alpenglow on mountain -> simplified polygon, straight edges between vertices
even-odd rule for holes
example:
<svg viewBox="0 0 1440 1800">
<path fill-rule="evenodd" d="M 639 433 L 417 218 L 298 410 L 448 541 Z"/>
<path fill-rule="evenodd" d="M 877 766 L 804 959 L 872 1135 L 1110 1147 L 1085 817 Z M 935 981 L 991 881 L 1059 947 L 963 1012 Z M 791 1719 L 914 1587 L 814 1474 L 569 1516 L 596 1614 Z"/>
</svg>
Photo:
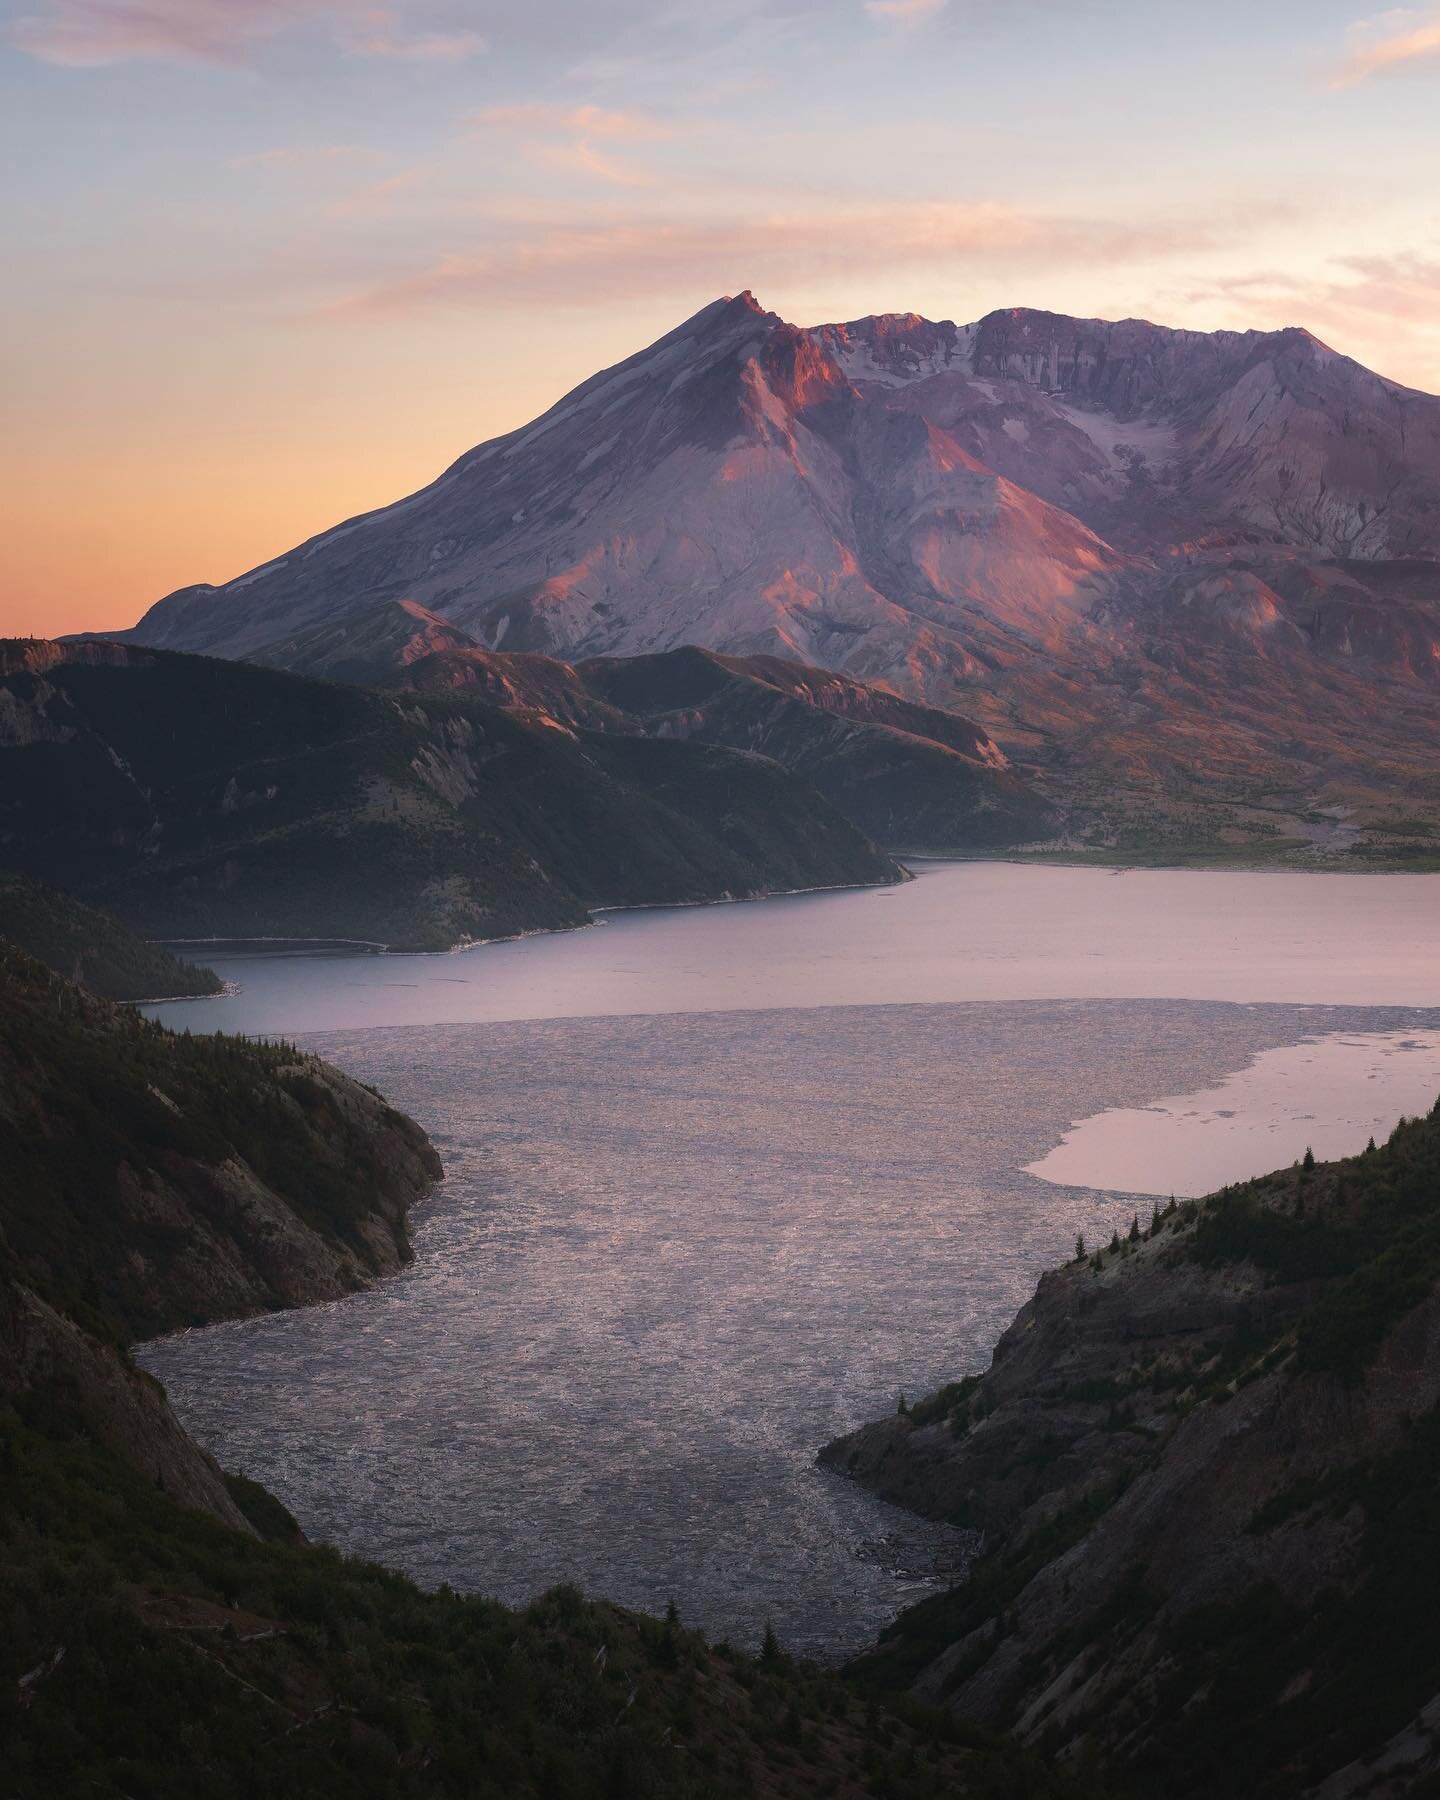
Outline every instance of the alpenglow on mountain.
<svg viewBox="0 0 1440 1800">
<path fill-rule="evenodd" d="M 142 642 L 239 658 L 395 599 L 414 600 L 489 648 L 577 658 L 651 653 L 691 643 L 734 656 L 777 655 L 853 675 L 975 719 L 1081 834 L 1098 842 L 1274 840 L 1399 860 L 1438 855 L 1436 781 L 1440 750 L 1440 401 L 1375 375 L 1301 330 L 1204 333 L 1015 309 L 963 326 L 901 314 L 801 330 L 743 295 L 715 302 L 649 348 L 584 383 L 531 425 L 473 449 L 420 493 L 329 531 L 227 585 L 184 588 L 151 608 L 132 636 Z"/>
</svg>

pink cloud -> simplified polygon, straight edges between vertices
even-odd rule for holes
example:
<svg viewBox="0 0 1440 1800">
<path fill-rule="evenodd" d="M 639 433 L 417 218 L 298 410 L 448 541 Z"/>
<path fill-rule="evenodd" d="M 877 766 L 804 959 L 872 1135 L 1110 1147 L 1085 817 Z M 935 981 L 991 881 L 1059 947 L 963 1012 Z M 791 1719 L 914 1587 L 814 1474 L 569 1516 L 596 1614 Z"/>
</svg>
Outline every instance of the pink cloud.
<svg viewBox="0 0 1440 1800">
<path fill-rule="evenodd" d="M 1349 50 L 1332 72 L 1330 85 L 1336 89 L 1354 86 L 1371 78 L 1440 65 L 1440 13 L 1432 8 L 1423 13 L 1407 9 L 1393 10 L 1372 21 L 1364 21 L 1351 28 Z"/>
<path fill-rule="evenodd" d="M 483 49 L 483 40 L 474 32 L 405 34 L 394 13 L 357 0 L 52 0 L 48 11 L 19 17 L 9 33 L 15 45 L 40 59 L 67 66 L 94 67 L 131 60 L 162 60 L 232 65 L 247 63 L 262 43 L 302 26 L 326 25 L 350 54 L 432 60 L 457 60 Z"/>
<path fill-rule="evenodd" d="M 360 145 L 340 144 L 336 145 L 302 145 L 278 146 L 230 159 L 230 167 L 300 168 L 312 165 L 367 160 L 376 157 L 379 153 Z"/>
<path fill-rule="evenodd" d="M 1005 274 L 1165 255 L 1207 248 L 1216 238 L 1211 226 L 1059 218 L 996 205 L 910 203 L 871 209 L 826 206 L 768 216 L 727 218 L 614 216 L 597 222 L 515 222 L 479 247 L 448 252 L 421 269 L 358 289 L 323 310 L 332 317 L 369 318 L 403 315 L 426 309 L 502 305 L 592 305 L 670 292 L 681 294 L 853 274 L 883 266 L 899 270 L 987 265 Z"/>
<path fill-rule="evenodd" d="M 469 116 L 465 123 L 472 133 L 504 133 L 517 139 L 529 159 L 543 166 L 586 175 L 620 186 L 645 186 L 652 178 L 645 167 L 607 153 L 596 145 L 655 143 L 673 137 L 673 128 L 653 115 L 636 110 L 620 111 L 589 105 L 570 107 L 547 103 L 495 105 Z"/>
<path fill-rule="evenodd" d="M 906 26 L 917 25 L 937 16 L 946 8 L 949 0 L 865 0 L 865 10 L 871 17 L 885 22 Z"/>
<path fill-rule="evenodd" d="M 1348 347 L 1365 365 L 1383 372 L 1404 367 L 1407 380 L 1433 390 L 1440 386 L 1440 255 L 1408 252 L 1340 257 L 1327 269 L 1303 277 L 1282 269 L 1259 270 L 1218 279 L 1185 295 L 1189 302 L 1222 309 L 1219 320 L 1243 328 L 1270 328 L 1300 324 L 1316 332 L 1328 342 Z"/>
<path fill-rule="evenodd" d="M 342 46 L 352 54 L 415 61 L 434 61 L 453 62 L 467 60 L 487 48 L 484 36 L 472 30 L 448 32 L 423 32 L 409 37 L 398 29 L 394 14 L 385 10 L 372 10 L 364 15 L 356 27 L 342 34 Z"/>
<path fill-rule="evenodd" d="M 331 205 L 327 210 L 331 218 L 377 217 L 388 212 L 398 197 L 414 189 L 424 179 L 425 170 L 412 169 L 370 183 Z"/>
</svg>

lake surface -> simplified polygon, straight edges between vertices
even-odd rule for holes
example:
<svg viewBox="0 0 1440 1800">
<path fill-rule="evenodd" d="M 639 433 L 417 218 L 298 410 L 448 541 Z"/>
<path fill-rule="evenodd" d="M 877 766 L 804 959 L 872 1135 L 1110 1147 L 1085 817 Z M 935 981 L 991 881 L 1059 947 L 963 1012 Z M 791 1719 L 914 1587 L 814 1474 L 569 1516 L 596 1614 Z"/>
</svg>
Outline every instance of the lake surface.
<svg viewBox="0 0 1440 1800">
<path fill-rule="evenodd" d="M 1259 1170 L 1295 1156 L 1282 1115 L 1320 1148 L 1360 1148 L 1377 1119 L 1414 1111 L 1440 1036 L 1439 886 L 1424 878 L 1127 872 L 932 864 L 903 889 L 617 916 L 596 929 L 435 957 L 226 958 L 218 966 L 245 990 L 233 999 L 154 1008 L 171 1023 L 293 1035 L 380 1088 L 429 1129 L 447 1162 L 447 1183 L 415 1218 L 416 1263 L 393 1282 L 331 1306 L 181 1334 L 141 1352 L 201 1441 L 281 1494 L 311 1534 L 440 1581 L 518 1601 L 561 1579 L 653 1611 L 673 1596 L 690 1622 L 753 1645 L 768 1617 L 792 1647 L 830 1658 L 852 1652 L 964 1556 L 964 1541 L 910 1519 L 813 1466 L 814 1450 L 836 1432 L 987 1362 L 990 1347 L 1044 1267 L 1146 1208 L 1139 1191 L 1185 1192 L 1189 1169 L 1225 1138 Z M 1105 1119 L 1169 1119 L 1172 1136 L 1135 1164 L 1116 1161 L 1132 1134 Z M 1063 1141 L 1077 1157 L 1053 1181 L 1035 1173 Z"/>
<path fill-rule="evenodd" d="M 1429 1112 L 1440 1096 L 1440 1032 L 1419 1030 L 1380 1033 L 1343 1031 L 1260 1053 L 1249 1065 L 1200 1092 L 1163 1097 L 1140 1108 L 1113 1108 L 1076 1124 L 1053 1151 L 1027 1167 L 1030 1172 L 1056 1183 L 1193 1197 L 1301 1159 L 1308 1148 L 1322 1161 L 1350 1155 L 1372 1137 L 1381 1142 L 1400 1117 Z"/>
<path fill-rule="evenodd" d="M 244 990 L 233 998 L 184 1002 L 160 1015 L 196 1030 L 284 1033 L 358 1026 L 726 1010 L 1047 998 L 1170 998 L 1440 1007 L 1440 879 L 1433 876 L 1152 871 L 993 864 L 923 864 L 915 881 L 895 888 L 799 895 L 742 904 L 610 913 L 593 927 L 441 955 L 222 956 L 208 959 Z M 204 945 L 186 951 L 205 961 Z"/>
</svg>

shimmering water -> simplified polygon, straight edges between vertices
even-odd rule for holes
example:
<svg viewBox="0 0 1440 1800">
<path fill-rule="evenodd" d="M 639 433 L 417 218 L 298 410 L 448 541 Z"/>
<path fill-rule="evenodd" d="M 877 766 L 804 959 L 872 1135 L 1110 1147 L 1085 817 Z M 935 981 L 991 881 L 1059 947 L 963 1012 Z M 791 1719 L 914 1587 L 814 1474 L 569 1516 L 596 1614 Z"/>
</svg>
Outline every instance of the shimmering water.
<svg viewBox="0 0 1440 1800">
<path fill-rule="evenodd" d="M 417 1218 L 415 1266 L 375 1291 L 328 1307 L 213 1328 L 149 1345 L 142 1360 L 167 1383 L 183 1418 L 226 1464 L 261 1478 L 287 1501 L 310 1533 L 439 1581 L 518 1601 L 561 1579 L 653 1611 L 673 1596 L 690 1622 L 752 1644 L 768 1618 L 793 1647 L 831 1657 L 858 1649 L 961 1548 L 813 1466 L 814 1450 L 834 1433 L 987 1361 L 990 1346 L 1045 1265 L 1130 1217 L 1134 1198 L 1052 1184 L 1024 1172 L 1078 1117 L 1215 1082 L 1259 1053 L 1310 1033 L 1440 1026 L 1440 1015 L 1150 1000 L 872 1006 L 392 1027 L 316 1035 L 308 1042 L 387 1093 L 431 1131 L 450 1169 L 444 1190 Z"/>
</svg>

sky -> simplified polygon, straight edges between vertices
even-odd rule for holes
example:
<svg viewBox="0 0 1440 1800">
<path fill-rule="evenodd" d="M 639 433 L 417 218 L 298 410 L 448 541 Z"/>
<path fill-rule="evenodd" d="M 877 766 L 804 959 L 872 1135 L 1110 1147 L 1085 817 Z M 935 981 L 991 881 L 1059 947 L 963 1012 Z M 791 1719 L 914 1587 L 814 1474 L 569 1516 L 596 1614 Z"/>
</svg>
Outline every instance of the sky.
<svg viewBox="0 0 1440 1800">
<path fill-rule="evenodd" d="M 896 310 L 967 321 L 1012 304 L 1213 329 L 1301 325 L 1392 379 L 1440 392 L 1440 4 L 1363 14 L 1348 0 L 550 0 L 21 0 L 0 10 L 0 337 L 6 422 L 0 451 L 0 631 L 48 633 L 123 626 L 176 586 L 232 578 L 339 520 L 413 491 L 470 446 L 531 419 L 581 379 L 641 347 L 717 296 L 745 289 L 800 325 Z"/>
</svg>

